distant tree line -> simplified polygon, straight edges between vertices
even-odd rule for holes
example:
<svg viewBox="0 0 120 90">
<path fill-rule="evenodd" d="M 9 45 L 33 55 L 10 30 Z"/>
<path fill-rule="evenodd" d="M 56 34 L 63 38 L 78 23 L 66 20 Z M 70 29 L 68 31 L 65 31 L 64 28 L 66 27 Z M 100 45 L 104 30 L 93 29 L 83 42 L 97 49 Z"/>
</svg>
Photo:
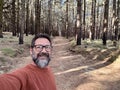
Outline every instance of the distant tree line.
<svg viewBox="0 0 120 90">
<path fill-rule="evenodd" d="M 48 33 L 49 35 L 58 36 L 63 36 L 67 38 L 72 37 L 76 37 L 76 43 L 77 45 L 81 45 L 81 40 L 84 40 L 89 38 L 90 40 L 101 39 L 103 40 L 103 45 L 106 45 L 108 39 L 115 41 L 118 41 L 120 38 L 120 0 L 0 0 L 0 38 L 3 38 L 3 32 L 12 32 L 12 35 L 15 36 L 19 37 L 19 44 L 23 44 L 24 42 L 24 35 L 28 36 L 30 34 L 34 35 L 38 33 Z"/>
</svg>

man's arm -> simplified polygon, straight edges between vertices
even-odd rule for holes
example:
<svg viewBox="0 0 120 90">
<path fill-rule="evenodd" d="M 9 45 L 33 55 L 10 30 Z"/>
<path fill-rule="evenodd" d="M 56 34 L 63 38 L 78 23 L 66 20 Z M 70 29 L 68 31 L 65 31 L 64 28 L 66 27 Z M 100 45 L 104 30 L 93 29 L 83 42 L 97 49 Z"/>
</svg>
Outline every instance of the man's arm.
<svg viewBox="0 0 120 90">
<path fill-rule="evenodd" d="M 4 74 L 0 75 L 0 90 L 26 90 L 27 77 L 26 70 L 24 69 L 21 69 L 17 70 L 8 74 Z"/>
<path fill-rule="evenodd" d="M 4 75 L 0 75 L 0 90 L 20 90 L 21 85 L 21 81 L 16 77 L 10 74 L 2 74 Z"/>
</svg>

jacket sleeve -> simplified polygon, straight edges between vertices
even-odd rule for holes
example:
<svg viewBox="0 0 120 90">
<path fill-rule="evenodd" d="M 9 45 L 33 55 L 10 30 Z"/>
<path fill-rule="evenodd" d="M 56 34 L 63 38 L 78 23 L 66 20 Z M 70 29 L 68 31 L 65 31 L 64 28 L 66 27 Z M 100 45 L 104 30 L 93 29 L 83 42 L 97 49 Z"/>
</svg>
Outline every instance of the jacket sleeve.
<svg viewBox="0 0 120 90">
<path fill-rule="evenodd" d="M 0 90 L 20 90 L 21 85 L 21 81 L 20 81 L 18 77 L 17 79 L 17 77 L 10 74 L 2 74 L 4 75 L 0 75 Z"/>
<path fill-rule="evenodd" d="M 27 76 L 25 72 L 26 71 L 21 70 L 17 70 L 13 72 L 8 74 L 4 74 L 0 75 L 0 90 L 26 90 L 26 86 L 25 88 L 27 81 Z"/>
</svg>

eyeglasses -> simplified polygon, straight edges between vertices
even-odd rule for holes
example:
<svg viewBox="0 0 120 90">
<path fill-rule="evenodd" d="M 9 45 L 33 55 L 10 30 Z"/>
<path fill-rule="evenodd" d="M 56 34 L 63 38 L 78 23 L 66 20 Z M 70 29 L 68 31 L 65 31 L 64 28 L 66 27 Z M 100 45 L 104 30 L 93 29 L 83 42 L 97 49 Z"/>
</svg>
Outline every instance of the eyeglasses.
<svg viewBox="0 0 120 90">
<path fill-rule="evenodd" d="M 43 50 L 44 47 L 46 51 L 49 52 L 51 51 L 52 47 L 53 46 L 47 45 L 35 45 L 34 48 L 35 46 L 35 50 L 39 52 Z"/>
</svg>

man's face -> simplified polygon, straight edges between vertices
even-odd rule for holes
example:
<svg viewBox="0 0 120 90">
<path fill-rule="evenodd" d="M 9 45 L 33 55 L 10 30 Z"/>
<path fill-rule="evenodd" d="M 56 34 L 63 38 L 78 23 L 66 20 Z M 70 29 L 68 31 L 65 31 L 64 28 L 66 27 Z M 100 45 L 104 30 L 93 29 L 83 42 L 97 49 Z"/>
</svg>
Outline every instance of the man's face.
<svg viewBox="0 0 120 90">
<path fill-rule="evenodd" d="M 30 53 L 35 64 L 40 67 L 42 68 L 46 67 L 49 63 L 52 49 L 52 47 L 48 39 L 44 38 L 38 38 L 35 42 L 35 44 L 33 48 L 34 49 L 30 49 Z"/>
</svg>

